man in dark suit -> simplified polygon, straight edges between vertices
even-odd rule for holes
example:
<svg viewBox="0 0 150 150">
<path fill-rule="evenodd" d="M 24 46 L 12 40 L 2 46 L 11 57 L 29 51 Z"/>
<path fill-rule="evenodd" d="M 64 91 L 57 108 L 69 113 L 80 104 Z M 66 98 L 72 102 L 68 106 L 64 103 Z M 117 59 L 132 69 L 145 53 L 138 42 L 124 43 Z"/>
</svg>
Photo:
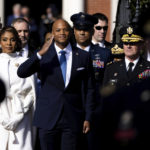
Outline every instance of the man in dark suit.
<svg viewBox="0 0 150 150">
<path fill-rule="evenodd" d="M 32 55 L 33 55 L 34 51 L 36 51 L 39 45 L 37 44 L 36 43 L 32 37 L 30 33 L 30 26 L 28 21 L 23 18 L 18 18 L 14 19 L 11 25 L 16 29 L 18 33 L 22 43 L 22 51 L 20 53 L 21 56 L 24 57 L 28 58 L 29 57 Z"/>
<path fill-rule="evenodd" d="M 109 49 L 100 47 L 97 45 L 93 45 L 91 42 L 92 36 L 94 31 L 93 26 L 99 21 L 91 15 L 85 13 L 79 12 L 81 13 L 73 14 L 71 17 L 71 21 L 73 22 L 74 28 L 74 33 L 76 42 L 76 46 L 84 51 L 90 52 L 89 53 L 90 55 L 93 63 L 93 67 L 95 76 L 96 85 L 95 89 L 96 97 L 95 102 L 96 100 L 96 108 L 93 117 L 92 127 L 88 137 L 89 137 L 88 143 L 89 145 L 89 150 L 99 149 L 98 145 L 100 144 L 98 143 L 96 143 L 96 138 L 97 139 L 100 133 L 98 131 L 98 127 L 100 123 L 99 120 L 100 110 L 101 104 L 99 92 L 100 86 L 102 85 L 102 81 L 104 76 L 104 72 L 106 64 L 111 61 L 111 52 Z"/>
<path fill-rule="evenodd" d="M 125 57 L 123 60 L 116 62 L 113 63 L 107 66 L 105 71 L 103 84 L 105 85 L 110 84 L 114 85 L 118 88 L 132 85 L 138 82 L 140 82 L 144 79 L 149 77 L 150 75 L 150 63 L 142 58 L 140 55 L 141 47 L 141 43 L 143 42 L 143 38 L 139 35 L 138 30 L 138 28 L 133 26 L 127 26 L 129 27 L 124 27 L 121 32 L 123 33 L 123 35 L 121 39 L 123 43 L 123 46 Z"/>
<path fill-rule="evenodd" d="M 18 72 L 19 77 L 27 77 L 36 72 L 40 72 L 41 80 L 41 92 L 39 97 L 37 103 L 34 119 L 34 125 L 39 128 L 39 134 L 42 150 L 77 150 L 79 145 L 78 144 L 79 137 L 82 132 L 87 134 L 90 129 L 90 125 L 91 117 L 93 109 L 94 85 L 93 75 L 92 70 L 92 65 L 88 53 L 77 48 L 72 46 L 69 42 L 70 34 L 70 26 L 64 19 L 60 19 L 55 21 L 52 28 L 52 32 L 54 36 L 54 43 L 51 44 L 52 39 L 44 44 L 44 45 L 40 51 L 36 53 L 29 59 L 19 67 Z M 83 100 L 82 93 L 84 88 L 85 99 Z"/>
</svg>

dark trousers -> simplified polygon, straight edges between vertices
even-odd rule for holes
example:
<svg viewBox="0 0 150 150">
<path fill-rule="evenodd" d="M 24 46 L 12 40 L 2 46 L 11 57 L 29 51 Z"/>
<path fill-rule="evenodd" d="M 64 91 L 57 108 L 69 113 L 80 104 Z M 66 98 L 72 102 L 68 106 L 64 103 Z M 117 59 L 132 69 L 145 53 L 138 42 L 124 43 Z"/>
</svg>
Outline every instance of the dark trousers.
<svg viewBox="0 0 150 150">
<path fill-rule="evenodd" d="M 64 115 L 62 115 L 55 127 L 51 130 L 39 129 L 39 135 L 41 147 L 42 150 L 76 150 L 80 149 L 78 147 L 79 134 L 75 132 L 72 131 L 68 126 L 65 120 L 65 119 Z"/>
</svg>

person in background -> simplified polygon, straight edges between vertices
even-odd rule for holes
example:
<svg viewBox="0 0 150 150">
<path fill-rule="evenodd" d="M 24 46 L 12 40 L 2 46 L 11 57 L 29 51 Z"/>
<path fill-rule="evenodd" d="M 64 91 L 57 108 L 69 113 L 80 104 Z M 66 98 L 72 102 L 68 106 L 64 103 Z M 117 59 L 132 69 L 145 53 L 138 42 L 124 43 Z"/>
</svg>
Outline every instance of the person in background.
<svg viewBox="0 0 150 150">
<path fill-rule="evenodd" d="M 47 32 L 45 32 L 44 37 L 44 42 L 49 41 L 52 37 L 53 36 L 52 31 L 53 22 L 51 23 L 50 24 L 48 28 Z"/>
<path fill-rule="evenodd" d="M 34 123 L 39 129 L 39 134 L 40 142 L 42 150 L 78 150 L 80 136 L 82 133 L 87 134 L 90 130 L 90 124 L 93 110 L 94 88 L 94 82 L 92 69 L 92 65 L 90 60 L 89 53 L 79 49 L 80 48 L 75 47 L 70 44 L 70 32 L 71 30 L 69 24 L 64 19 L 59 19 L 54 22 L 52 29 L 52 33 L 54 37 L 54 41 L 52 44 L 53 38 L 44 44 L 40 51 L 36 53 L 20 66 L 18 70 L 18 76 L 25 78 L 36 72 L 40 72 L 41 78 L 41 91 L 39 97 L 37 101 L 37 105 L 34 118 Z M 84 90 L 86 99 L 82 100 L 82 90 L 84 86 Z"/>
<path fill-rule="evenodd" d="M 39 41 L 38 26 L 37 25 L 35 19 L 31 17 L 30 10 L 30 8 L 29 7 L 24 5 L 23 7 L 22 5 L 21 11 L 22 17 L 25 19 L 29 22 L 30 30 L 30 36 L 36 40 L 36 42 L 40 42 Z"/>
<path fill-rule="evenodd" d="M 105 48 L 109 48 L 110 49 L 112 44 L 109 42 L 105 40 L 108 28 L 108 20 L 107 16 L 101 13 L 97 13 L 93 14 L 94 17 L 98 19 L 98 23 L 94 25 L 94 33 L 92 37 L 92 42 L 93 44 L 97 44 L 101 47 Z"/>
<path fill-rule="evenodd" d="M 14 4 L 12 9 L 13 13 L 12 15 L 8 16 L 6 23 L 7 26 L 11 26 L 11 24 L 14 19 L 22 17 L 21 14 L 21 7 L 22 7 L 20 3 L 15 3 L 17 4 Z"/>
<path fill-rule="evenodd" d="M 30 26 L 28 21 L 23 18 L 18 18 L 14 20 L 13 19 L 12 25 L 17 31 L 21 40 L 22 46 L 22 52 L 21 50 L 20 54 L 22 57 L 26 57 L 26 58 L 31 56 L 36 51 L 38 46 L 37 45 L 34 41 L 30 36 Z"/>
<path fill-rule="evenodd" d="M 46 14 L 43 14 L 41 17 L 41 19 L 39 29 L 40 40 L 42 44 L 44 41 L 44 35 L 48 30 L 49 32 L 49 26 L 51 26 L 54 21 L 59 18 L 59 14 L 58 9 L 55 4 L 49 4 L 46 9 Z"/>
<path fill-rule="evenodd" d="M 48 32 L 45 33 L 45 42 L 49 41 L 52 37 L 53 36 L 52 33 L 48 31 Z"/>
<path fill-rule="evenodd" d="M 30 12 L 30 8 L 27 6 L 22 6 L 21 11 L 22 17 L 28 21 L 30 25 L 30 31 L 33 32 L 37 32 L 37 26 L 34 19 L 32 17 L 31 19 Z"/>
<path fill-rule="evenodd" d="M 35 107 L 35 100 L 36 96 L 35 87 L 35 79 L 33 75 L 27 78 L 21 79 L 23 78 L 18 77 L 17 72 L 17 70 L 20 64 L 24 62 L 27 59 L 22 57 L 18 56 L 16 52 L 21 50 L 21 42 L 18 35 L 17 31 L 12 27 L 3 27 L 0 33 L 0 42 L 2 49 L 1 53 L 0 54 L 0 77 L 3 81 L 5 85 L 6 89 L 6 96 L 4 100 L 0 104 L 0 149 L 3 150 L 33 150 L 34 146 L 35 138 L 35 129 L 32 125 L 32 120 L 33 114 Z"/>
</svg>

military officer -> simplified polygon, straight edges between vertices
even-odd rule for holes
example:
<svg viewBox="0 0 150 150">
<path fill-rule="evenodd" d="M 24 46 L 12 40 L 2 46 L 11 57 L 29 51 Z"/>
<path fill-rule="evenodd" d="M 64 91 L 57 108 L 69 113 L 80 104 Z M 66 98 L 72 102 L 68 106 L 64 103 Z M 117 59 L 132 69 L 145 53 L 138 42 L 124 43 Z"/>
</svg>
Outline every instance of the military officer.
<svg viewBox="0 0 150 150">
<path fill-rule="evenodd" d="M 128 27 L 124 27 L 121 31 L 123 33 L 122 36 L 121 40 L 123 43 L 124 55 L 125 55 L 124 59 L 118 62 L 114 62 L 114 63 L 108 65 L 106 68 L 104 76 L 103 85 L 111 84 L 116 86 L 116 88 L 120 88 L 125 86 L 129 86 L 134 84 L 138 82 L 140 82 L 144 79 L 149 77 L 150 75 L 150 63 L 142 58 L 140 55 L 141 47 L 143 40 L 138 31 L 138 28 L 134 26 L 126 26 Z"/>
<path fill-rule="evenodd" d="M 97 82 L 102 82 L 104 69 L 106 64 L 111 61 L 111 54 L 110 50 L 106 48 L 102 48 L 97 45 L 93 45 L 91 41 L 93 33 L 94 33 L 94 28 L 93 30 L 94 25 L 99 21 L 96 18 L 91 15 L 81 12 L 80 13 L 74 14 L 70 18 L 73 23 L 74 27 L 74 32 L 76 43 L 75 43 L 77 47 L 84 50 L 88 52 L 90 52 L 93 63 L 93 66 L 95 74 L 95 78 Z"/>
<path fill-rule="evenodd" d="M 96 18 L 91 15 L 81 12 L 80 13 L 74 14 L 70 18 L 73 23 L 75 39 L 76 41 L 75 45 L 79 48 L 88 52 L 89 52 L 93 63 L 93 67 L 95 76 L 96 86 L 96 91 L 95 89 L 96 97 L 95 99 L 96 103 L 96 108 L 93 117 L 93 121 L 91 125 L 91 131 L 88 135 L 88 141 L 89 145 L 88 146 L 88 150 L 95 150 L 100 149 L 99 145 L 99 141 L 96 140 L 99 139 L 99 134 L 100 136 L 99 130 L 98 132 L 100 122 L 99 121 L 100 115 L 101 99 L 100 101 L 99 89 L 102 84 L 103 77 L 104 75 L 104 71 L 106 64 L 112 60 L 111 55 L 111 51 L 107 48 L 103 48 L 98 46 L 100 45 L 93 45 L 91 41 L 92 40 L 92 36 L 94 32 L 94 23 L 95 25 L 98 21 Z"/>
</svg>

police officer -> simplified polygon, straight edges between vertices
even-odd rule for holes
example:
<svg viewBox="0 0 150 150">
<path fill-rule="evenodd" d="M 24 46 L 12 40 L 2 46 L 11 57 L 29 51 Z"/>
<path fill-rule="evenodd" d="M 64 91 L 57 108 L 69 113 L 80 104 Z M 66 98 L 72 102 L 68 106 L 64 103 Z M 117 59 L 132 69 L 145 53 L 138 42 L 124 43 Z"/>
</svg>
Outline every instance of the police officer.
<svg viewBox="0 0 150 150">
<path fill-rule="evenodd" d="M 96 140 L 99 139 L 99 131 L 98 133 L 99 123 L 101 102 L 100 100 L 99 89 L 102 84 L 102 82 L 104 74 L 104 70 L 107 63 L 111 61 L 111 52 L 109 49 L 105 48 L 99 47 L 99 45 L 94 45 L 91 43 L 93 32 L 94 34 L 94 23 L 95 25 L 98 21 L 96 18 L 91 15 L 81 12 L 80 13 L 74 14 L 70 18 L 73 23 L 74 29 L 74 33 L 76 42 L 75 44 L 77 47 L 86 51 L 89 52 L 93 62 L 93 66 L 95 75 L 96 85 L 96 101 L 97 103 L 94 117 L 93 126 L 91 130 L 90 137 L 89 141 L 89 145 L 88 149 L 94 150 L 95 149 L 99 149 L 99 140 L 97 143 Z"/>
<path fill-rule="evenodd" d="M 105 65 L 111 60 L 111 54 L 110 50 L 106 48 L 102 48 L 97 45 L 93 45 L 91 42 L 92 37 L 94 30 L 93 28 L 94 26 L 98 21 L 96 18 L 91 15 L 81 12 L 76 14 L 75 14 L 71 16 L 71 21 L 73 22 L 74 28 L 74 32 L 76 43 L 75 43 L 77 47 L 91 53 L 91 57 L 93 61 L 93 66 L 95 74 L 95 78 L 97 82 L 101 83 L 102 82 Z"/>
<path fill-rule="evenodd" d="M 150 63 L 142 58 L 140 55 L 143 39 L 140 35 L 138 31 L 138 28 L 134 26 L 126 26 L 128 27 L 124 27 L 121 31 L 122 32 L 122 36 L 121 40 L 123 43 L 124 55 L 125 55 L 124 59 L 118 62 L 115 62 L 107 66 L 105 71 L 103 84 L 105 85 L 109 84 L 114 85 L 118 88 L 124 87 L 125 86 L 129 86 L 141 81 L 144 79 L 149 77 L 150 75 Z"/>
</svg>

